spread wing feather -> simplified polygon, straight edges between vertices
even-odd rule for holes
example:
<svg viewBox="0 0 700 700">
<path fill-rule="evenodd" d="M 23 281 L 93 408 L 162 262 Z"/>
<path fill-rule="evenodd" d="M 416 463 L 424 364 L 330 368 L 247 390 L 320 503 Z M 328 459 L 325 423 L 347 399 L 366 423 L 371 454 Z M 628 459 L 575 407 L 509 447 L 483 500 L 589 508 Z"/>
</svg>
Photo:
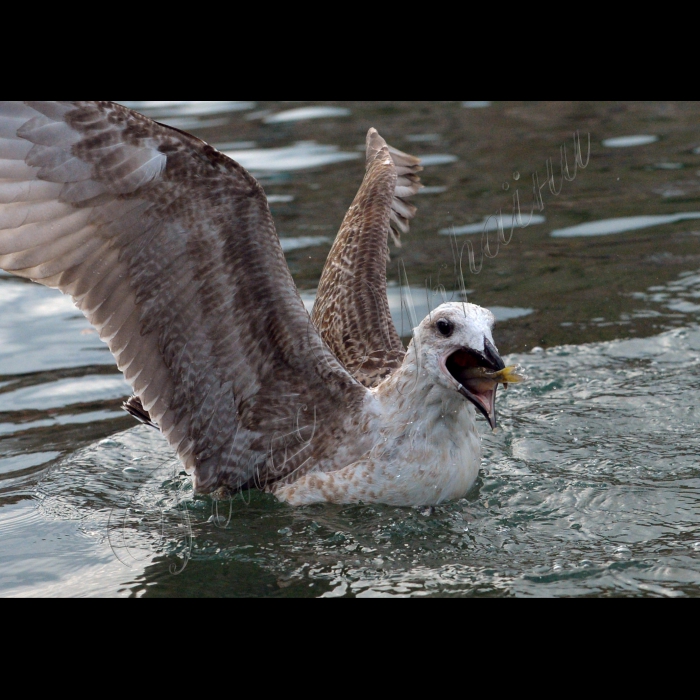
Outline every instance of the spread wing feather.
<svg viewBox="0 0 700 700">
<path fill-rule="evenodd" d="M 195 478 L 198 491 L 266 484 L 331 460 L 338 443 L 355 427 L 366 392 L 334 358 L 309 320 L 287 267 L 264 194 L 258 183 L 239 165 L 196 138 L 154 122 L 113 102 L 0 102 L 0 268 L 68 293 L 106 341 L 137 398 L 134 407 L 159 427 Z"/>
<path fill-rule="evenodd" d="M 410 221 L 418 210 L 404 200 L 422 189 L 418 173 L 422 170 L 419 159 L 388 146 L 375 129 L 371 129 L 367 138 L 367 166 L 364 181 L 346 216 L 324 268 L 313 313 L 313 321 L 330 348 L 357 380 L 368 387 L 373 387 L 402 365 L 405 350 L 393 324 L 386 292 L 386 271 L 388 238 L 390 233 L 396 245 L 400 246 L 400 235 L 408 233 Z"/>
</svg>

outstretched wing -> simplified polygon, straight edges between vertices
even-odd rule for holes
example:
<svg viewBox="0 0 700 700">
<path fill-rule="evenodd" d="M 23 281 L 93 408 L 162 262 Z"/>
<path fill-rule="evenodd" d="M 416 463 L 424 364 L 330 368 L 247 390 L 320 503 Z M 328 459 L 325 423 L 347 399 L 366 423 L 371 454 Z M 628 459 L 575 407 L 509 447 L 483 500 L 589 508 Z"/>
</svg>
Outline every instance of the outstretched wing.
<svg viewBox="0 0 700 700">
<path fill-rule="evenodd" d="M 111 350 L 150 420 L 157 424 L 195 478 L 198 491 L 266 484 L 323 463 L 351 428 L 367 393 L 339 364 L 311 324 L 288 269 L 262 188 L 241 166 L 194 137 L 156 123 L 113 102 L 0 102 L 0 268 L 70 294 Z"/>
<path fill-rule="evenodd" d="M 367 136 L 367 170 L 361 188 L 346 216 L 324 269 L 312 318 L 326 343 L 357 380 L 369 387 L 375 386 L 402 364 L 405 351 L 391 318 L 386 290 L 386 274 L 388 237 L 390 232 L 396 245 L 400 245 L 400 235 L 408 232 L 410 221 L 418 210 L 404 200 L 422 189 L 418 173 L 422 170 L 419 159 L 389 147 L 374 128 Z"/>
</svg>

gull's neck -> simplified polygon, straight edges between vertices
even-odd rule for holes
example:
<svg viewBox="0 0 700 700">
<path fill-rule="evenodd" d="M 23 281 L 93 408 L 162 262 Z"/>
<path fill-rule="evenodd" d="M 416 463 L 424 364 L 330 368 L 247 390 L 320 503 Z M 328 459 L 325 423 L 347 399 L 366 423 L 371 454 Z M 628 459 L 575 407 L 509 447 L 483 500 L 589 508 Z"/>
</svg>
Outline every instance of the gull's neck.
<svg viewBox="0 0 700 700">
<path fill-rule="evenodd" d="M 460 394 L 437 383 L 427 368 L 417 361 L 415 348 L 411 345 L 402 366 L 375 390 L 375 395 L 382 408 L 386 429 L 396 435 L 404 433 L 414 434 L 417 430 L 428 433 L 457 430 L 477 433 L 475 409 Z"/>
<path fill-rule="evenodd" d="M 477 429 L 475 410 L 458 392 L 435 380 L 434 371 L 418 363 L 412 346 L 401 368 L 375 390 L 375 395 L 381 407 L 381 439 L 372 452 L 371 457 L 391 490 L 391 500 L 383 501 L 407 505 L 433 505 L 464 496 L 476 480 L 481 460 L 481 444 Z"/>
</svg>

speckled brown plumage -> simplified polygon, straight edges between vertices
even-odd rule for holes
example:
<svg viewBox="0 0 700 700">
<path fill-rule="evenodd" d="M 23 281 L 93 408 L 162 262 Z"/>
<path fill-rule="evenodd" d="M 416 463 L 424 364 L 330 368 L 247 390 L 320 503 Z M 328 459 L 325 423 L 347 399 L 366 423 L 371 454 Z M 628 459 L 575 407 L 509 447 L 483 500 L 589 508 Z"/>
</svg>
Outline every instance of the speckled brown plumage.
<svg viewBox="0 0 700 700">
<path fill-rule="evenodd" d="M 324 268 L 312 317 L 323 338 L 336 356 L 365 387 L 374 387 L 402 365 L 405 350 L 393 324 L 386 293 L 387 239 L 391 233 L 395 243 L 400 245 L 400 234 L 409 232 L 409 220 L 415 216 L 416 208 L 406 203 L 405 198 L 418 192 L 421 187 L 418 173 L 422 170 L 419 159 L 390 148 L 374 128 L 367 136 L 367 168 L 363 184 L 346 216 Z"/>
<path fill-rule="evenodd" d="M 289 272 L 261 186 L 239 165 L 196 138 L 156 123 L 111 101 L 47 102 L 0 102 L 0 268 L 68 293 L 108 344 L 146 416 L 158 425 L 187 467 L 194 472 L 198 491 L 236 490 L 247 485 L 262 487 L 313 468 L 323 470 L 359 457 L 368 447 L 361 442 L 367 419 L 361 410 L 368 392 L 349 375 L 326 346 L 307 315 Z"/>
</svg>

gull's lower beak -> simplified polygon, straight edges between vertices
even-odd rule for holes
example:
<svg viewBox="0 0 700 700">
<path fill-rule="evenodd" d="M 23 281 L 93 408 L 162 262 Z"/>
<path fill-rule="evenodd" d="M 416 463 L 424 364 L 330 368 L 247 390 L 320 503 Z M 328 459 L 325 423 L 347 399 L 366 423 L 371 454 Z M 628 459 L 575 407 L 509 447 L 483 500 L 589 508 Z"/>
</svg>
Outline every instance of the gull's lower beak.
<svg viewBox="0 0 700 700">
<path fill-rule="evenodd" d="M 495 403 L 498 384 L 494 384 L 490 381 L 489 384 L 493 384 L 493 388 L 487 388 L 480 392 L 472 392 L 464 386 L 460 387 L 459 392 L 472 403 L 482 414 L 487 420 L 490 426 L 494 431 L 497 427 L 497 416 Z"/>
<path fill-rule="evenodd" d="M 491 372 L 498 372 L 505 369 L 505 365 L 496 348 L 486 339 L 483 353 L 468 349 L 461 349 L 448 356 L 445 361 L 445 368 L 459 385 L 458 391 L 475 406 L 478 411 L 486 418 L 493 430 L 497 427 L 496 397 L 499 382 L 483 376 L 481 369 Z"/>
</svg>

